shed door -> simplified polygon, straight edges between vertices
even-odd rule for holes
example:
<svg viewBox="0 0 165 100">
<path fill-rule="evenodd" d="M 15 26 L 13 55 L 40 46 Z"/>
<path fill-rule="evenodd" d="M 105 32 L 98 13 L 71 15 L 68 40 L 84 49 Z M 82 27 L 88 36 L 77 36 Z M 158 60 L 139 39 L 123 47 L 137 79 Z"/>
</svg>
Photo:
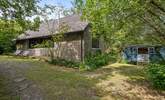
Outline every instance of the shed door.
<svg viewBox="0 0 165 100">
<path fill-rule="evenodd" d="M 138 51 L 137 62 L 149 62 L 149 52 L 148 48 L 138 48 Z"/>
</svg>

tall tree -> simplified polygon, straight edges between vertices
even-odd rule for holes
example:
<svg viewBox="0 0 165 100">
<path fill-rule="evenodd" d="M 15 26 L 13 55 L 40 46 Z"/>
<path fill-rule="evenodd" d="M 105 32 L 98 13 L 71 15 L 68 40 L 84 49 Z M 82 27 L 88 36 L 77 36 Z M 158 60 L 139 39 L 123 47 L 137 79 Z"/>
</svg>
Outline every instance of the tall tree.
<svg viewBox="0 0 165 100">
<path fill-rule="evenodd" d="M 39 2 L 39 0 L 0 0 L 0 7 L 1 19 L 10 20 L 16 20 L 23 26 L 25 26 L 25 22 L 24 22 L 27 17 L 31 17 L 35 13 L 37 12 L 37 2 Z"/>
<path fill-rule="evenodd" d="M 31 30 L 35 30 L 39 27 L 40 23 L 40 18 L 38 17 L 36 17 L 33 21 L 28 19 L 37 13 L 37 2 L 39 2 L 39 0 L 0 0 L 0 34 L 0 53 L 5 52 L 9 52 L 13 50 L 14 50 L 14 44 L 13 39 L 17 37 L 16 36 L 25 31 L 30 29 Z"/>
<path fill-rule="evenodd" d="M 15 49 L 13 40 L 22 30 L 21 26 L 15 21 L 8 21 L 0 20 L 0 27 L 1 25 L 0 30 L 0 54 L 3 53 L 5 53 L 13 51 Z"/>
<path fill-rule="evenodd" d="M 100 35 L 104 36 L 107 41 L 112 45 L 114 45 L 119 48 L 124 46 L 125 45 L 136 43 L 159 44 L 165 44 L 164 42 L 165 36 L 165 20 L 164 22 L 165 14 L 165 1 L 163 0 L 112 0 L 75 0 L 74 2 L 78 12 L 82 14 L 83 18 L 84 19 L 89 21 L 92 25 L 92 30 L 94 34 L 94 36 L 100 36 Z"/>
</svg>

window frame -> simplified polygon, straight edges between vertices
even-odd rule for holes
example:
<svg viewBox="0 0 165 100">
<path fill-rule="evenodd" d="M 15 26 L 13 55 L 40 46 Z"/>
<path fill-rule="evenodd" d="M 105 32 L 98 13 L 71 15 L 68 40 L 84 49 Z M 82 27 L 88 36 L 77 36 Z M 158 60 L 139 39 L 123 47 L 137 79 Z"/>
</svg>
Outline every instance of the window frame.
<svg viewBox="0 0 165 100">
<path fill-rule="evenodd" d="M 92 49 L 100 49 L 100 39 L 98 38 L 92 38 Z M 94 41 L 94 40 L 95 40 L 96 41 Z M 94 43 L 95 42 L 95 45 Z M 96 42 L 97 42 L 97 43 L 96 44 Z"/>
</svg>

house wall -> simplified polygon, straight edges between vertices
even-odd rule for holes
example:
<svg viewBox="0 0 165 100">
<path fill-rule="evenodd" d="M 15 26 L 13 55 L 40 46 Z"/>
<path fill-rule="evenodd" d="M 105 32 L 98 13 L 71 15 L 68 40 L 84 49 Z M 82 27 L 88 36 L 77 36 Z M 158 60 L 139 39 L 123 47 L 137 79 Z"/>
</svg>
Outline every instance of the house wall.
<svg viewBox="0 0 165 100">
<path fill-rule="evenodd" d="M 22 41 L 17 41 L 16 44 L 16 49 L 19 50 L 25 50 L 29 48 L 29 40 L 20 40 Z"/>
<path fill-rule="evenodd" d="M 106 52 L 107 48 L 106 49 L 104 38 L 102 37 L 99 38 L 99 48 L 92 48 L 92 34 L 90 30 L 90 26 L 89 26 L 85 29 L 84 33 L 83 38 L 84 36 L 83 41 L 84 51 L 83 49 L 84 53 L 84 59 L 86 55 L 87 57 L 89 53 L 96 53 L 97 50 L 99 50 L 103 53 L 104 52 Z"/>
<path fill-rule="evenodd" d="M 84 33 L 80 32 L 78 33 L 70 33 L 65 35 L 63 40 L 59 43 L 54 43 L 54 48 L 48 49 L 50 48 L 37 48 L 31 49 L 26 46 L 29 46 L 29 40 L 25 40 L 17 41 L 17 48 L 18 46 L 17 50 L 23 50 L 22 54 L 19 55 L 28 56 L 50 56 L 50 52 L 53 51 L 54 57 L 58 57 L 62 59 L 70 60 L 75 61 L 81 61 L 83 58 L 83 50 L 85 50 L 81 47 L 83 47 L 82 44 L 83 39 L 82 34 Z M 20 47 L 19 49 L 19 45 L 22 45 L 21 49 Z"/>
<path fill-rule="evenodd" d="M 76 33 L 72 34 L 69 34 L 64 37 L 64 41 L 63 41 L 58 44 L 55 43 L 54 54 L 54 56 L 62 58 L 68 60 L 81 61 L 82 59 L 82 55 L 83 57 L 82 52 L 83 52 L 82 49 L 83 51 L 82 46 L 82 42 L 81 44 L 82 40 L 82 33 Z"/>
<path fill-rule="evenodd" d="M 86 28 L 83 35 L 83 50 L 84 52 L 83 55 L 85 59 L 85 55 L 86 56 L 90 53 L 92 52 L 92 35 L 90 31 L 90 27 L 89 26 L 87 27 Z"/>
<path fill-rule="evenodd" d="M 34 48 L 32 49 L 27 47 L 31 45 L 28 44 L 31 43 L 31 40 L 36 40 L 34 39 L 33 39 L 17 41 L 17 47 L 19 47 L 20 44 L 23 46 L 20 48 L 17 48 L 17 50 L 21 50 L 25 51 L 21 54 L 19 55 L 30 56 L 50 56 L 50 51 L 53 51 L 54 57 L 58 57 L 63 59 L 77 61 L 83 61 L 84 59 L 88 54 L 93 52 L 94 54 L 95 50 L 93 49 L 92 48 L 92 34 L 90 32 L 90 28 L 91 27 L 87 26 L 84 32 L 78 32 L 65 34 L 64 38 L 59 44 L 55 43 L 54 44 L 54 48 L 51 50 L 47 48 Z M 105 51 L 104 40 L 102 39 L 100 39 L 100 49 L 103 53 Z M 38 39 L 42 39 L 41 37 L 39 38 L 35 38 Z M 44 36 L 43 39 L 45 39 Z"/>
</svg>

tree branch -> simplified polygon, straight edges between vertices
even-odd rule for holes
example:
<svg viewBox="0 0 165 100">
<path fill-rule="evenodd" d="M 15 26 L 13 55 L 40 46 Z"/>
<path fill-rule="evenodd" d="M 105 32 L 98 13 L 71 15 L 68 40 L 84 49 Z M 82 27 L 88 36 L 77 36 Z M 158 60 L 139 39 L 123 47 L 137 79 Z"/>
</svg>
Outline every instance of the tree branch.
<svg viewBox="0 0 165 100">
<path fill-rule="evenodd" d="M 165 34 L 160 31 L 156 26 L 155 28 L 155 24 L 154 26 L 150 21 L 149 22 L 146 18 L 142 17 L 139 16 L 140 19 L 145 23 L 146 23 L 152 28 L 156 31 L 161 38 L 165 39 Z"/>
<path fill-rule="evenodd" d="M 162 24 L 165 24 L 163 19 L 159 18 L 161 17 L 152 11 L 150 10 L 148 10 L 148 13 L 156 17 L 158 18 L 156 19 L 158 19 L 162 22 L 164 23 Z"/>
<path fill-rule="evenodd" d="M 149 2 L 161 11 L 165 13 L 165 8 L 161 7 L 161 5 L 157 4 L 155 1 L 151 0 L 151 2 Z"/>
</svg>

